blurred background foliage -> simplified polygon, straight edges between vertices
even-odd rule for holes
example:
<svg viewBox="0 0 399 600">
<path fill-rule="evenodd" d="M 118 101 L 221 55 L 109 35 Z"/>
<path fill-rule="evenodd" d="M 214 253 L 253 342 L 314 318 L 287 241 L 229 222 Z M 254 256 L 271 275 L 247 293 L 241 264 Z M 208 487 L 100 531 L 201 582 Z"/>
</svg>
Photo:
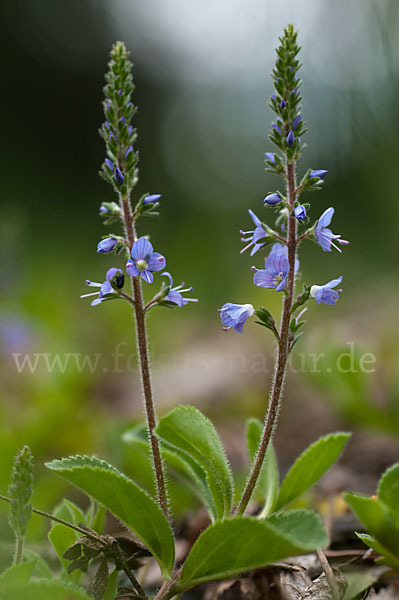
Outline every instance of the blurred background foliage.
<svg viewBox="0 0 399 600">
<path fill-rule="evenodd" d="M 336 487 L 371 492 L 381 471 L 396 459 L 398 448 L 398 389 L 394 366 L 397 335 L 397 284 L 393 258 L 397 249 L 398 87 L 398 3 L 394 0 L 350 0 L 344 3 L 316 0 L 273 2 L 269 0 L 215 0 L 211 2 L 176 0 L 71 0 L 64 2 L 21 0 L 1 3 L 2 142 L 1 265 L 1 322 L 0 490 L 6 492 L 13 454 L 25 443 L 30 444 L 38 462 L 34 504 L 49 509 L 58 501 L 64 485 L 41 467 L 46 459 L 76 452 L 96 453 L 127 470 L 150 489 L 152 480 L 141 459 L 120 441 L 121 431 L 141 419 L 140 383 L 135 366 L 135 345 L 129 307 L 115 302 L 91 309 L 87 300 L 80 300 L 86 278 L 101 282 L 106 269 L 117 264 L 115 257 L 96 255 L 96 243 L 106 231 L 97 215 L 100 202 L 113 200 L 111 189 L 96 175 L 103 158 L 103 145 L 97 131 L 102 121 L 102 85 L 110 47 L 117 38 L 126 41 L 135 65 L 138 142 L 141 158 L 137 198 L 145 192 L 162 194 L 161 218 L 141 223 L 140 233 L 150 233 L 156 249 L 165 254 L 173 277 L 193 285 L 200 302 L 180 310 L 154 309 L 149 320 L 154 386 L 160 413 L 179 402 L 196 404 L 216 421 L 236 469 L 245 468 L 244 418 L 263 415 L 273 364 L 273 344 L 261 329 L 248 322 L 244 336 L 222 333 L 217 310 L 225 301 L 261 303 L 278 315 L 281 297 L 253 286 L 248 253 L 240 257 L 239 229 L 249 229 L 249 207 L 263 217 L 262 198 L 281 183 L 264 171 L 263 152 L 273 150 L 266 136 L 272 114 L 265 104 L 272 90 L 270 75 L 278 36 L 289 21 L 299 29 L 302 47 L 303 115 L 309 128 L 300 174 L 309 167 L 329 170 L 323 191 L 308 198 L 313 202 L 311 217 L 316 218 L 330 205 L 337 207 L 332 229 L 352 241 L 342 255 L 325 253 L 311 243 L 301 247 L 301 271 L 306 283 L 323 283 L 342 273 L 345 290 L 337 307 L 311 305 L 306 334 L 295 350 L 276 445 L 283 472 L 298 452 L 320 435 L 339 426 L 356 432 L 343 460 Z M 64 369 L 40 367 L 18 373 L 12 353 L 101 355 L 96 370 L 77 368 L 73 358 Z M 40 539 L 46 526 L 34 516 L 29 533 L 33 542 Z M 376 358 L 363 373 L 358 362 L 366 352 Z M 1 529 L 2 549 L 7 548 L 12 535 L 5 524 Z M 174 509 L 179 513 L 187 506 L 188 494 L 181 493 Z M 314 370 L 312 354 L 325 353 Z"/>
</svg>

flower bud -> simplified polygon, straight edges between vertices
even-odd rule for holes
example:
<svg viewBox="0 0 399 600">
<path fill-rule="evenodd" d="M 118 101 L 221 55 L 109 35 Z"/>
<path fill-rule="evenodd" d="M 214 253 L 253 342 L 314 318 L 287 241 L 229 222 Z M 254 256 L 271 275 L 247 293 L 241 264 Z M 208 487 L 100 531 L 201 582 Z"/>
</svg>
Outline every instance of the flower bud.
<svg viewBox="0 0 399 600">
<path fill-rule="evenodd" d="M 328 172 L 327 170 L 312 170 L 309 175 L 309 178 L 313 178 L 316 177 L 320 178 L 324 178 L 325 176 Z"/>
<path fill-rule="evenodd" d="M 306 218 L 307 213 L 306 212 L 306 208 L 302 205 L 297 205 L 294 210 L 294 214 L 297 219 L 299 222 L 303 222 Z"/>
<path fill-rule="evenodd" d="M 146 196 L 143 202 L 144 205 L 151 204 L 153 204 L 159 201 L 161 197 L 161 195 L 159 194 L 153 194 Z"/>
<path fill-rule="evenodd" d="M 266 160 L 274 164 L 276 164 L 275 156 L 274 153 L 270 152 L 266 152 L 265 154 Z"/>
<path fill-rule="evenodd" d="M 124 176 L 121 171 L 118 167 L 115 167 L 114 175 L 115 177 L 116 182 L 120 185 L 122 185 L 124 180 Z"/>
<path fill-rule="evenodd" d="M 286 139 L 287 142 L 290 147 L 294 144 L 295 138 L 293 131 L 291 130 L 288 135 Z"/>
<path fill-rule="evenodd" d="M 98 243 L 97 248 L 97 253 L 108 253 L 112 251 L 118 242 L 115 238 L 111 237 L 102 240 Z"/>
<path fill-rule="evenodd" d="M 268 194 L 264 199 L 264 203 L 270 206 L 274 206 L 281 202 L 282 201 L 282 197 L 277 193 L 270 193 L 272 194 Z"/>
<path fill-rule="evenodd" d="M 301 115 L 299 114 L 293 119 L 292 126 L 293 130 L 295 130 L 298 126 L 301 121 Z"/>
</svg>

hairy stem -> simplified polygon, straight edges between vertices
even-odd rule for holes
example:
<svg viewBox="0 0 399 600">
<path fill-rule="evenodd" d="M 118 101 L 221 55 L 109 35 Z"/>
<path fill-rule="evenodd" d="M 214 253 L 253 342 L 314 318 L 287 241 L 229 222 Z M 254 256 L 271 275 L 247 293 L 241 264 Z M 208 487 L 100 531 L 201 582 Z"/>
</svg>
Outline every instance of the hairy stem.
<svg viewBox="0 0 399 600">
<path fill-rule="evenodd" d="M 150 372 L 148 346 L 147 341 L 144 304 L 140 277 L 132 277 L 133 296 L 134 300 L 133 305 L 135 316 L 138 353 L 140 365 L 147 421 L 153 462 L 156 479 L 158 497 L 159 503 L 164 514 L 168 519 L 168 506 L 164 471 L 159 443 L 155 433 L 156 421 L 155 409 L 153 399 Z M 131 249 L 136 238 L 132 212 L 129 199 L 129 189 L 124 197 L 121 195 L 120 200 L 123 216 L 125 231 Z"/>
<path fill-rule="evenodd" d="M 17 536 L 16 543 L 15 562 L 15 564 L 19 564 L 22 560 L 23 548 L 24 541 L 23 537 L 19 536 Z"/>
<path fill-rule="evenodd" d="M 285 378 L 290 342 L 289 336 L 290 314 L 293 301 L 295 276 L 296 234 L 296 220 L 292 213 L 296 196 L 295 163 L 287 161 L 287 178 L 289 209 L 287 246 L 288 252 L 289 270 L 287 280 L 286 294 L 284 298 L 277 357 L 272 388 L 262 436 L 255 460 L 252 466 L 248 480 L 240 502 L 234 512 L 239 515 L 243 514 L 250 500 L 258 479 L 270 441 L 277 423 L 280 401 Z"/>
</svg>

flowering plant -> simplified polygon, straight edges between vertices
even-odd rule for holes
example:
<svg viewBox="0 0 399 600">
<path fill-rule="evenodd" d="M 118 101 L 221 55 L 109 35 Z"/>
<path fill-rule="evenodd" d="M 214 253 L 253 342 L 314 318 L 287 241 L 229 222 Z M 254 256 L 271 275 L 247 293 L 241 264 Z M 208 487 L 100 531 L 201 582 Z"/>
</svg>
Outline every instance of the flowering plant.
<svg viewBox="0 0 399 600">
<path fill-rule="evenodd" d="M 334 600 L 340 597 L 334 576 L 322 551 L 329 542 L 320 517 L 313 511 L 291 506 L 316 483 L 339 456 L 350 434 L 337 432 L 317 440 L 296 460 L 280 483 L 278 466 L 271 439 L 276 427 L 289 355 L 300 337 L 305 323 L 300 319 L 312 298 L 318 304 L 335 305 L 339 298 L 342 275 L 322 285 L 306 285 L 297 297 L 294 290 L 299 273 L 298 247 L 306 240 L 314 240 L 325 252 L 348 243 L 329 229 L 334 209 L 329 207 L 314 224 L 309 224 L 310 204 L 299 202 L 304 191 L 321 189 L 327 170 L 308 170 L 298 184 L 295 170 L 304 148 L 302 140 L 307 128 L 302 117 L 297 34 L 289 25 L 280 40 L 272 76 L 275 90 L 268 104 L 277 116 L 268 135 L 278 151 L 264 153 L 267 170 L 283 178 L 285 191 L 272 191 L 264 196 L 264 207 L 276 218 L 273 228 L 249 210 L 255 229 L 240 233 L 252 256 L 268 251 L 262 268 L 253 267 L 253 284 L 266 290 L 265 294 L 281 293 L 283 298 L 280 326 L 267 308 L 228 302 L 219 310 L 223 328 L 242 333 L 246 321 L 255 315 L 259 324 L 272 332 L 277 346 L 275 371 L 264 423 L 252 418 L 247 422 L 247 442 L 251 465 L 243 490 L 233 475 L 224 447 L 213 424 L 196 408 L 180 405 L 158 420 L 153 399 L 147 338 L 146 314 L 152 307 L 182 307 L 197 300 L 183 296 L 192 289 L 174 285 L 163 255 L 155 250 L 147 235 L 137 233 L 142 218 L 157 216 L 161 193 L 146 194 L 132 203 L 132 196 L 138 177 L 137 133 L 132 123 L 136 109 L 130 100 L 134 87 L 128 53 L 123 43 L 117 42 L 112 49 L 104 93 L 105 121 L 100 130 L 107 151 L 100 173 L 116 194 L 118 201 L 103 203 L 99 211 L 105 225 L 121 224 L 121 233 L 107 233 L 96 247 L 99 254 L 113 253 L 120 263 L 107 271 L 104 283 L 85 282 L 98 290 L 81 296 L 93 296 L 92 307 L 109 300 L 123 300 L 133 308 L 144 399 L 146 423 L 124 432 L 123 439 L 137 451 L 144 449 L 152 463 L 156 490 L 155 498 L 113 466 L 95 457 L 75 456 L 47 462 L 47 467 L 86 493 L 93 500 L 86 514 L 66 499 L 53 516 L 29 505 L 33 481 L 32 457 L 27 447 L 16 457 L 10 489 L 11 514 L 10 523 L 16 535 L 17 549 L 14 568 L 2 578 L 3 590 L 19 599 L 28 588 L 32 598 L 120 599 L 125 598 L 146 600 L 149 594 L 139 570 L 143 561 L 153 558 L 159 565 L 162 581 L 154 596 L 156 600 L 174 598 L 200 583 L 227 578 L 297 554 L 317 551 Z M 208 512 L 208 523 L 185 557 L 176 561 L 174 531 L 171 524 L 167 469 L 172 469 L 189 484 Z M 61 580 L 53 582 L 47 565 L 33 558 L 21 563 L 26 525 L 33 511 L 56 522 L 48 536 L 61 561 L 63 573 Z M 135 537 L 104 534 L 105 509 L 122 522 Z M 157 291 L 146 302 L 142 293 L 158 285 Z M 393 511 L 392 491 L 386 483 L 385 495 Z M 262 506 L 248 508 L 255 493 Z M 381 541 L 376 532 L 376 540 L 367 542 L 373 548 Z M 14 584 L 19 575 L 22 584 Z"/>
</svg>

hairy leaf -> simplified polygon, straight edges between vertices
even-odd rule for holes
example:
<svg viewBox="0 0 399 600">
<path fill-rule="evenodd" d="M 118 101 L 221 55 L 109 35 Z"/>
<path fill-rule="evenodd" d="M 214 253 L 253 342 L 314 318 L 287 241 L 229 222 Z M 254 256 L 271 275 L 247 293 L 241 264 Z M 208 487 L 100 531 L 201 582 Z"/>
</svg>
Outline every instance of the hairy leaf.
<svg viewBox="0 0 399 600">
<path fill-rule="evenodd" d="M 309 511 L 293 511 L 289 513 L 283 513 L 261 520 L 248 517 L 237 517 L 226 519 L 207 528 L 199 537 L 193 546 L 184 564 L 181 577 L 174 589 L 179 592 L 205 581 L 224 579 L 238 574 L 296 554 L 300 554 L 322 548 L 327 544 L 327 538 L 321 520 L 316 514 Z"/>
<path fill-rule="evenodd" d="M 399 462 L 386 470 L 380 479 L 377 492 L 379 498 L 392 512 L 397 526 L 399 529 Z"/>
<path fill-rule="evenodd" d="M 280 510 L 294 501 L 318 481 L 337 459 L 350 436 L 349 433 L 338 432 L 321 438 L 306 449 L 304 453 L 300 455 L 286 475 L 281 485 L 276 504 L 275 510 Z"/>
<path fill-rule="evenodd" d="M 217 518 L 222 518 L 230 514 L 233 497 L 233 483 L 232 476 L 221 441 L 211 421 L 195 408 L 190 406 L 179 406 L 161 419 L 156 430 L 157 435 L 173 447 L 199 464 L 206 473 L 206 480 L 216 508 Z"/>
<path fill-rule="evenodd" d="M 78 487 L 104 506 L 136 534 L 148 548 L 157 560 L 166 579 L 170 576 L 174 562 L 174 544 L 172 531 L 168 521 L 154 500 L 131 480 L 109 464 L 99 459 L 85 456 L 76 456 L 47 463 L 47 467 L 60 475 Z"/>
</svg>

